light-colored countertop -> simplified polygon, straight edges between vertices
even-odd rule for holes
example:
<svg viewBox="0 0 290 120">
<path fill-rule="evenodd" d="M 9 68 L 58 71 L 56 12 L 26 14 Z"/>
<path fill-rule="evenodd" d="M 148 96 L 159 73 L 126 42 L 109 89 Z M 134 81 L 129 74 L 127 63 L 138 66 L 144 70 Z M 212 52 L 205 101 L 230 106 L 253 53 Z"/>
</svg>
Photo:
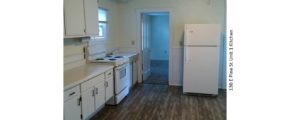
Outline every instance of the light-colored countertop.
<svg viewBox="0 0 290 120">
<path fill-rule="evenodd" d="M 102 65 L 95 63 L 87 63 L 87 64 L 65 71 L 64 72 L 64 90 L 66 90 L 75 86 L 92 78 L 96 76 L 113 68 L 113 66 L 111 65 Z"/>
</svg>

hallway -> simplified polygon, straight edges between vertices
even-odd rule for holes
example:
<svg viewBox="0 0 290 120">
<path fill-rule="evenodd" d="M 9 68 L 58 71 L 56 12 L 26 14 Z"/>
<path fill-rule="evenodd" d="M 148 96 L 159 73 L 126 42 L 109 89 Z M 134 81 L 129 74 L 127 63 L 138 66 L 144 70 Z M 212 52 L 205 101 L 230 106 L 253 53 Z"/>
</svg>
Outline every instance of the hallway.
<svg viewBox="0 0 290 120">
<path fill-rule="evenodd" d="M 155 84 L 164 85 L 168 85 L 168 60 L 151 60 L 151 66 L 150 64 L 151 70 L 151 75 L 143 82 L 146 84 Z"/>
</svg>

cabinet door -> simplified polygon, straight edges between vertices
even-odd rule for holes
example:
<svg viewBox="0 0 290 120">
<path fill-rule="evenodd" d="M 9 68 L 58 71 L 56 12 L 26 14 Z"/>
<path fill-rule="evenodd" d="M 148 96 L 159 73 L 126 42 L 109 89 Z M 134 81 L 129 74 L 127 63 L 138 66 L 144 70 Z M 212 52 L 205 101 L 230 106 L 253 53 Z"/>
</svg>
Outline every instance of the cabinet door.
<svg viewBox="0 0 290 120">
<path fill-rule="evenodd" d="M 64 101 L 64 120 L 81 120 L 81 108 L 79 98 L 81 97 L 75 97 L 71 99 L 66 101 L 65 103 Z"/>
<path fill-rule="evenodd" d="M 105 85 L 106 89 L 105 87 L 105 94 L 106 92 L 105 96 L 105 100 L 108 101 L 113 95 L 113 89 L 114 91 L 113 87 L 114 83 L 113 85 L 113 79 L 111 76 L 110 78 L 106 78 Z"/>
<path fill-rule="evenodd" d="M 105 103 L 105 92 L 104 81 L 100 82 L 95 86 L 95 107 L 97 111 L 100 107 L 101 106 Z"/>
<path fill-rule="evenodd" d="M 98 35 L 98 11 L 97 13 L 98 9 L 98 5 L 97 0 L 84 0 L 85 19 L 86 35 Z"/>
<path fill-rule="evenodd" d="M 82 109 L 83 117 L 84 119 L 88 119 L 92 114 L 93 112 L 94 114 L 95 108 L 94 104 L 95 102 L 95 98 L 94 87 L 93 87 L 89 89 L 84 92 L 82 92 Z"/>
<path fill-rule="evenodd" d="M 85 35 L 85 28 L 84 13 L 84 9 L 83 4 L 84 6 L 83 0 L 64 0 L 64 10 L 65 28 L 65 35 L 68 36 L 81 36 Z"/>
</svg>

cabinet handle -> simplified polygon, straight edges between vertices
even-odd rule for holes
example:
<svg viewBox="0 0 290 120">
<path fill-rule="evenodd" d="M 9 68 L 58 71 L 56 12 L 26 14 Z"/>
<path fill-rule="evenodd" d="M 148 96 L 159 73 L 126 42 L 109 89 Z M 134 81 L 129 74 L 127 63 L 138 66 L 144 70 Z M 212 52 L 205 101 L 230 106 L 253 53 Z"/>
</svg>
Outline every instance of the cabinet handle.
<svg viewBox="0 0 290 120">
<path fill-rule="evenodd" d="M 96 94 L 98 94 L 98 88 L 96 88 Z"/>
<path fill-rule="evenodd" d="M 94 96 L 95 90 L 93 88 L 92 92 L 92 96 Z"/>
<path fill-rule="evenodd" d="M 78 106 L 82 105 L 81 104 L 82 99 L 81 96 L 78 100 Z"/>
<path fill-rule="evenodd" d="M 68 95 L 71 96 L 75 94 L 75 92 L 73 92 Z"/>
</svg>

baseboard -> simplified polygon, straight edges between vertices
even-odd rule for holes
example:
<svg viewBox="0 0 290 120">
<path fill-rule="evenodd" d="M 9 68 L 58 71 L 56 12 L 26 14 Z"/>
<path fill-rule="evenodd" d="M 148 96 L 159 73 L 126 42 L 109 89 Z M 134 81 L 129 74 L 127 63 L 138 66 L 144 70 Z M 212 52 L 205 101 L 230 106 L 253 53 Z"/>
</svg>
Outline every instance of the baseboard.
<svg viewBox="0 0 290 120">
<path fill-rule="evenodd" d="M 183 86 L 180 84 L 173 84 L 169 83 L 169 86 Z"/>
<path fill-rule="evenodd" d="M 169 83 L 169 86 L 184 86 L 180 84 L 179 84 Z M 226 88 L 218 87 L 218 89 L 226 90 Z"/>
<path fill-rule="evenodd" d="M 220 88 L 220 87 L 217 89 L 228 90 L 225 88 Z"/>
<path fill-rule="evenodd" d="M 170 61 L 167 59 L 150 59 L 150 61 Z"/>
</svg>

